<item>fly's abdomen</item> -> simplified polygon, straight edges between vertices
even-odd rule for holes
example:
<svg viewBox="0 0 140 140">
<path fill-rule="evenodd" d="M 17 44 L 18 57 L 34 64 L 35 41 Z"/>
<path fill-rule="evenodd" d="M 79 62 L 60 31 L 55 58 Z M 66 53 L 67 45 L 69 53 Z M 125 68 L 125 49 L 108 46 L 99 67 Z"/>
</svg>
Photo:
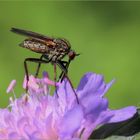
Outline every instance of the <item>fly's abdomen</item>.
<svg viewBox="0 0 140 140">
<path fill-rule="evenodd" d="M 21 47 L 26 48 L 32 51 L 39 53 L 47 53 L 48 51 L 48 47 L 44 44 L 42 42 L 31 40 L 24 40 L 20 45 Z"/>
</svg>

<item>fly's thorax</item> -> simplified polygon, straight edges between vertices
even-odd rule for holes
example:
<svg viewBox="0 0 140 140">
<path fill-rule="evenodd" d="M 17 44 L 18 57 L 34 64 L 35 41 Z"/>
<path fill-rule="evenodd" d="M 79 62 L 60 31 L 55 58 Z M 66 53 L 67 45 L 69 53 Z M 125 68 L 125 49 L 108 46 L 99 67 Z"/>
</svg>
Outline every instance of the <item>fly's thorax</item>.
<svg viewBox="0 0 140 140">
<path fill-rule="evenodd" d="M 70 45 L 67 45 L 69 44 L 65 41 L 61 39 L 55 39 L 53 40 L 54 46 L 51 42 L 51 44 L 49 43 L 48 45 L 49 49 L 47 54 L 48 58 L 54 62 L 58 60 L 60 60 L 64 58 L 68 53 L 70 49 Z"/>
<path fill-rule="evenodd" d="M 71 46 L 68 40 L 64 39 L 56 38 L 58 39 L 54 39 L 54 42 L 57 44 L 55 45 L 65 50 L 69 50 L 71 47 Z"/>
<path fill-rule="evenodd" d="M 32 51 L 39 53 L 44 53 L 48 51 L 47 47 L 46 46 L 46 45 L 41 42 L 27 39 L 28 40 L 25 40 L 20 44 L 19 45 L 24 48 L 26 48 Z"/>
<path fill-rule="evenodd" d="M 63 59 L 66 55 L 67 53 L 63 51 L 61 51 L 57 48 L 56 47 L 53 51 L 51 50 L 47 51 L 50 53 L 47 53 L 47 55 L 50 61 L 51 59 L 53 62 L 57 62 L 55 61 Z"/>
</svg>

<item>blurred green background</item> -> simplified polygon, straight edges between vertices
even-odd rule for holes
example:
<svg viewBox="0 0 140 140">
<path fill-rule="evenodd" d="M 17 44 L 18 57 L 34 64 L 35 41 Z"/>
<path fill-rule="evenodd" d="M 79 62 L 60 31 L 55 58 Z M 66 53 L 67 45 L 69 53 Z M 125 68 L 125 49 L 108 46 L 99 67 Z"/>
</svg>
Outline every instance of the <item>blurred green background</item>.
<svg viewBox="0 0 140 140">
<path fill-rule="evenodd" d="M 22 83 L 24 75 L 24 71 L 23 62 L 26 57 L 40 57 L 40 55 L 19 47 L 18 44 L 26 38 L 9 32 L 11 27 L 15 27 L 29 30 L 41 33 L 50 36 L 67 38 L 76 52 L 81 53 L 81 55 L 72 62 L 69 71 L 69 75 L 75 87 L 77 86 L 79 81 L 83 74 L 90 71 L 103 74 L 107 83 L 115 77 L 116 82 L 110 90 L 107 95 L 110 101 L 110 108 L 117 108 L 129 105 L 140 105 L 140 99 L 140 58 L 140 2 L 74 2 L 70 2 L 28 1 L 17 1 L 7 2 L 1 1 L 0 4 L 0 107 L 4 107 L 8 105 L 9 96 L 13 95 L 6 94 L 6 88 L 12 79 L 17 79 L 17 85 L 15 89 L 16 95 L 19 97 L 24 90 L 22 88 Z M 53 70 L 51 65 L 44 67 L 43 65 L 42 70 L 46 70 L 53 74 Z M 34 64 L 29 64 L 30 73 L 34 73 L 36 65 Z"/>
</svg>

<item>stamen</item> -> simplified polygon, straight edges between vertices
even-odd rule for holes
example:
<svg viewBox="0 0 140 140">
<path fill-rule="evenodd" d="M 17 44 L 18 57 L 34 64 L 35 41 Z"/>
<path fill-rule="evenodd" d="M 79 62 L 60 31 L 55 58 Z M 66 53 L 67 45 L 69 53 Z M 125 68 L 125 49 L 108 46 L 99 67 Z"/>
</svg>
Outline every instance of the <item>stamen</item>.
<svg viewBox="0 0 140 140">
<path fill-rule="evenodd" d="M 44 70 L 43 75 L 44 78 L 47 77 L 49 78 L 49 76 L 47 72 L 45 71 Z"/>
<path fill-rule="evenodd" d="M 12 92 L 14 88 L 16 85 L 16 80 L 12 80 L 9 85 L 6 91 L 7 93 Z"/>
<path fill-rule="evenodd" d="M 26 105 L 29 99 L 28 95 L 26 93 L 22 98 L 22 104 L 25 105 Z"/>
<path fill-rule="evenodd" d="M 12 92 L 14 97 L 15 100 L 16 98 L 16 94 L 15 96 L 14 88 L 16 85 L 16 80 L 12 80 L 9 85 L 6 91 L 8 93 Z"/>
<path fill-rule="evenodd" d="M 46 77 L 45 79 L 44 77 L 44 82 L 49 85 L 54 86 L 56 86 L 54 85 L 58 86 L 58 83 L 53 81 Z"/>
<path fill-rule="evenodd" d="M 28 85 L 28 86 L 34 90 L 38 90 L 39 89 L 39 85 L 37 83 L 35 78 L 31 75 L 29 78 Z"/>
<path fill-rule="evenodd" d="M 26 89 L 27 81 L 26 74 L 23 81 L 23 88 Z"/>
<path fill-rule="evenodd" d="M 9 99 L 10 104 L 6 107 L 10 109 L 11 107 L 14 103 L 13 98 L 11 96 Z"/>
<path fill-rule="evenodd" d="M 14 89 L 12 90 L 14 97 L 14 99 L 16 99 L 16 95 L 14 91 Z"/>
<path fill-rule="evenodd" d="M 50 92 L 48 92 L 49 90 L 48 84 L 43 84 L 44 86 L 43 87 L 45 96 L 46 95 Z M 43 79 L 48 78 L 49 78 L 49 76 L 47 72 L 45 70 L 43 73 Z M 44 80 L 43 81 L 44 83 Z"/>
</svg>

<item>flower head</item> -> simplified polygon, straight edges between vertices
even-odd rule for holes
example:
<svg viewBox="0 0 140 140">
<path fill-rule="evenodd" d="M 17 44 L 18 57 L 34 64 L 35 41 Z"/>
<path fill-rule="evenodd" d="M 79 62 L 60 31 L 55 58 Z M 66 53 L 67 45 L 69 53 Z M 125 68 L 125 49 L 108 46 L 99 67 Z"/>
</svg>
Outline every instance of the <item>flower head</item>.
<svg viewBox="0 0 140 140">
<path fill-rule="evenodd" d="M 44 72 L 42 80 L 30 75 L 28 85 L 29 89 L 28 94 L 24 93 L 20 98 L 10 99 L 10 103 L 8 107 L 4 109 L 0 109 L 0 139 L 8 139 L 10 140 L 15 139 L 38 140 L 42 139 L 49 140 L 87 140 L 90 136 L 97 126 L 108 123 L 124 121 L 132 117 L 136 113 L 136 109 L 133 105 L 119 110 L 110 110 L 108 107 L 108 100 L 103 96 L 113 84 L 114 80 L 107 84 L 105 84 L 103 76 L 98 74 L 92 73 L 86 73 L 81 80 L 80 83 L 75 91 L 78 97 L 79 103 L 77 101 L 74 93 L 70 83 L 66 78 L 60 83 L 55 83 L 48 78 L 48 74 Z M 50 85 L 57 86 L 57 91 L 58 97 L 55 92 L 54 95 L 50 95 Z M 26 77 L 23 86 L 25 89 L 26 85 Z M 10 89 L 14 89 L 11 86 Z"/>
</svg>

